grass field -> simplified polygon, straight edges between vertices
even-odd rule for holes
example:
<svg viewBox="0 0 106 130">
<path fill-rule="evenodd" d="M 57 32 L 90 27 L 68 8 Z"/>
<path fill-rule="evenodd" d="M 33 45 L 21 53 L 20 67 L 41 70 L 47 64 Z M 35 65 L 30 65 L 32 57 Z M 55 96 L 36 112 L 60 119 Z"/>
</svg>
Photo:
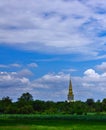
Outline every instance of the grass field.
<svg viewBox="0 0 106 130">
<path fill-rule="evenodd" d="M 0 115 L 0 130 L 105 130 L 106 128 L 106 116 L 95 116 L 97 115 L 91 116 L 57 116 L 51 115 L 53 116 L 46 115 L 42 116 L 42 115 L 35 116 L 37 115 Z"/>
</svg>

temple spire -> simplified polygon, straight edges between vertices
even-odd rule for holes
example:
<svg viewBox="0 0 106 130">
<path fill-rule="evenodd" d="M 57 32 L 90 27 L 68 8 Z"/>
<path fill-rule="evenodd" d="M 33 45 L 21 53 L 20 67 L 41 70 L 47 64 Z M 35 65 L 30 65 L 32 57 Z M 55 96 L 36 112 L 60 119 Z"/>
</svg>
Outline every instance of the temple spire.
<svg viewBox="0 0 106 130">
<path fill-rule="evenodd" d="M 72 88 L 72 83 L 70 78 L 69 86 L 68 97 L 68 102 L 73 102 L 74 100 L 74 96 Z"/>
</svg>

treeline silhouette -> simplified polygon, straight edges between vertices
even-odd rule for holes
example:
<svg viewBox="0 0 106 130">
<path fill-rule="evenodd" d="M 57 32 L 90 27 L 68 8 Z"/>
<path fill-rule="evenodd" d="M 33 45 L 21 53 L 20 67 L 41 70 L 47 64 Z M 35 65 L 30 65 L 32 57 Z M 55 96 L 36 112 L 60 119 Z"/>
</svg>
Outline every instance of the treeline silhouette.
<svg viewBox="0 0 106 130">
<path fill-rule="evenodd" d="M 80 101 L 69 102 L 65 101 L 59 102 L 48 101 L 34 100 L 32 95 L 31 94 L 27 92 L 28 93 L 23 93 L 18 99 L 16 102 L 12 102 L 12 98 L 11 100 L 7 95 L 7 97 L 3 97 L 0 101 L 0 114 L 76 114 L 80 115 L 90 113 L 102 113 L 106 112 L 106 98 L 105 98 L 101 101 L 99 100 L 95 102 L 93 99 L 88 99 L 84 102 Z"/>
</svg>

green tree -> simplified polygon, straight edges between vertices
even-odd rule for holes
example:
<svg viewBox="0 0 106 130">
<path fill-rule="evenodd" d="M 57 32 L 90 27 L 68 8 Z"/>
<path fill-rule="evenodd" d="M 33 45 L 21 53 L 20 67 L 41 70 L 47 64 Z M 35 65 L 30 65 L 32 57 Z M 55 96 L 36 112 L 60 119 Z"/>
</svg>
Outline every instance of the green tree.
<svg viewBox="0 0 106 130">
<path fill-rule="evenodd" d="M 99 99 L 95 104 L 95 110 L 99 115 L 100 111 L 101 113 L 103 109 L 102 106 L 102 104 Z"/>
<path fill-rule="evenodd" d="M 74 110 L 77 115 L 87 114 L 85 113 L 87 113 L 86 104 L 85 103 L 80 101 L 76 101 L 75 103 L 74 101 Z"/>
<path fill-rule="evenodd" d="M 17 113 L 24 114 L 34 113 L 33 112 L 33 106 L 32 105 L 33 101 L 33 97 L 30 93 L 26 92 L 28 93 L 23 93 L 19 99 L 18 97 L 17 106 Z"/>
<path fill-rule="evenodd" d="M 65 108 L 66 103 L 64 102 L 57 102 L 56 105 L 57 113 L 64 113 L 65 115 L 66 111 L 66 106 Z"/>
<path fill-rule="evenodd" d="M 14 104 L 16 103 L 12 103 L 12 104 L 6 107 L 5 113 L 8 114 L 17 114 L 17 111 L 18 107 Z"/>
<path fill-rule="evenodd" d="M 17 109 L 17 113 L 20 114 L 32 114 L 34 111 L 32 105 L 25 105 Z"/>
<path fill-rule="evenodd" d="M 6 109 L 9 108 L 7 107 L 12 105 L 12 99 L 11 99 L 7 96 L 8 97 L 3 97 L 1 101 L 0 102 L 0 113 L 6 113 Z"/>
<path fill-rule="evenodd" d="M 106 98 L 104 98 L 102 102 L 102 107 L 104 112 L 106 112 Z"/>
<path fill-rule="evenodd" d="M 17 103 L 18 107 L 19 107 L 27 105 L 31 105 L 33 100 L 33 97 L 30 93 L 26 92 L 28 93 L 23 93 L 20 98 L 19 97 Z"/>
<path fill-rule="evenodd" d="M 33 101 L 33 97 L 30 93 L 26 92 L 28 93 L 23 93 L 21 97 L 17 99 L 19 100 L 17 101 L 22 101 L 26 102 Z"/>
<path fill-rule="evenodd" d="M 88 98 L 86 102 L 85 102 L 87 105 L 89 112 L 95 112 L 95 103 L 93 99 L 91 97 L 89 100 Z"/>
<path fill-rule="evenodd" d="M 52 101 L 47 101 L 45 105 L 46 108 L 45 113 L 49 114 L 53 114 L 56 113 L 56 104 Z"/>
<path fill-rule="evenodd" d="M 44 101 L 39 100 L 35 100 L 34 102 L 33 100 L 33 108 L 36 114 L 37 113 L 41 113 L 45 111 L 46 107 L 46 105 Z"/>
</svg>

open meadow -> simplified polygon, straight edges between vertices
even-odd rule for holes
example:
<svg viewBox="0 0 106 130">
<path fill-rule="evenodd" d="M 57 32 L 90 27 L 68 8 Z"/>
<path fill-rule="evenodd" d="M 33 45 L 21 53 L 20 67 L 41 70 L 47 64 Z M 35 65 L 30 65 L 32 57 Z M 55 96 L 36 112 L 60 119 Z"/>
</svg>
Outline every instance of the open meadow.
<svg viewBox="0 0 106 130">
<path fill-rule="evenodd" d="M 62 116 L 56 115 L 0 115 L 0 130 L 105 130 L 106 128 L 106 116 L 93 115 L 87 116 L 89 115 L 81 115 L 83 116 L 75 115 L 72 116 L 68 115 L 60 115 Z"/>
</svg>

